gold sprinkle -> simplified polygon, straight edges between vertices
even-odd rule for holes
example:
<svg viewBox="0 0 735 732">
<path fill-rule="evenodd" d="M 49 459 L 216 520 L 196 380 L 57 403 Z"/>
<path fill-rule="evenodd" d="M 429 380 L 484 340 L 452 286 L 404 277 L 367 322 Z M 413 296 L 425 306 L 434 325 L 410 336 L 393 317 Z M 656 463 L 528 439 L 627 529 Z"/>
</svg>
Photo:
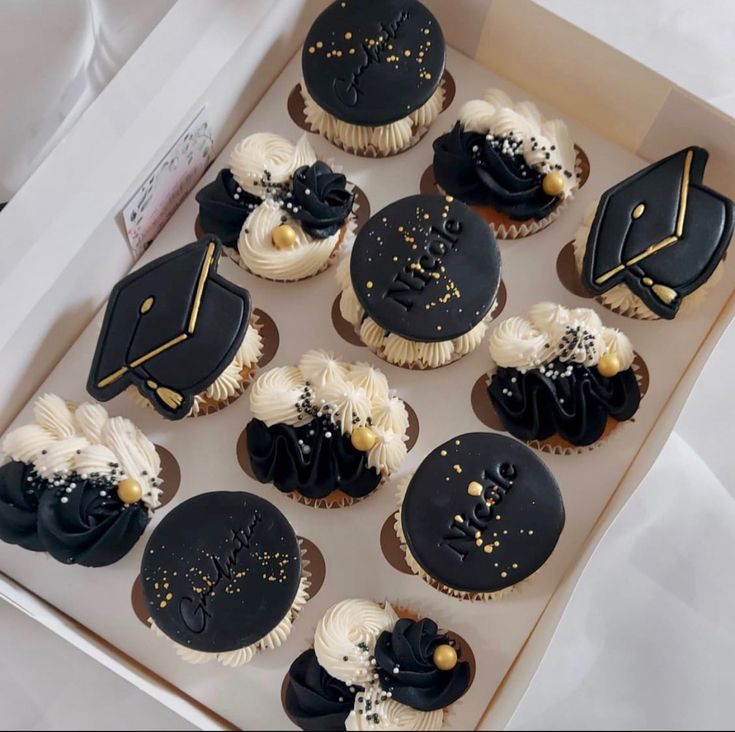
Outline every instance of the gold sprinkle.
<svg viewBox="0 0 735 732">
<path fill-rule="evenodd" d="M 456 441 L 455 439 L 455 445 L 457 445 L 457 446 L 461 444 L 461 442 L 458 438 Z"/>
<path fill-rule="evenodd" d="M 440 451 L 440 455 L 443 456 L 447 456 L 447 451 L 443 449 Z"/>
<path fill-rule="evenodd" d="M 489 545 L 485 545 L 484 550 L 485 553 L 490 554 L 493 552 L 493 546 Z"/>
<path fill-rule="evenodd" d="M 512 566 L 513 569 L 517 569 L 518 568 L 518 564 L 517 563 L 513 563 Z"/>
<path fill-rule="evenodd" d="M 430 218 L 430 214 L 426 213 L 425 213 L 423 217 L 425 220 L 429 220 Z"/>
<path fill-rule="evenodd" d="M 323 43 L 322 41 L 318 41 L 316 44 L 316 48 L 320 49 L 323 48 Z"/>
<path fill-rule="evenodd" d="M 316 48 L 313 46 L 312 46 L 308 49 L 310 54 L 312 54 L 316 53 Z"/>
<path fill-rule="evenodd" d="M 352 55 L 354 55 L 356 51 L 355 52 L 355 48 L 350 48 L 349 50 L 349 54 Z"/>
<path fill-rule="evenodd" d="M 462 516 L 458 514 L 454 516 L 454 521 L 458 523 L 462 523 L 464 520 Z"/>
<path fill-rule="evenodd" d="M 346 32 L 344 37 L 345 37 L 346 40 L 351 40 L 353 36 L 354 35 L 350 32 Z"/>
<path fill-rule="evenodd" d="M 529 530 L 528 533 L 529 535 L 533 535 L 534 531 L 533 533 L 533 530 Z"/>
<path fill-rule="evenodd" d="M 371 281 L 368 281 L 366 284 L 367 289 L 372 289 L 374 285 L 375 284 Z"/>
<path fill-rule="evenodd" d="M 474 535 L 474 538 L 477 539 L 481 537 L 481 533 L 480 531 L 476 531 Z"/>
<path fill-rule="evenodd" d="M 483 492 L 483 488 L 482 484 L 476 481 L 471 481 L 468 485 L 467 491 L 469 495 L 474 496 L 480 496 Z"/>
<path fill-rule="evenodd" d="M 453 467 L 454 470 L 459 474 L 463 473 L 462 472 L 462 469 L 460 465 L 459 464 L 455 464 Z"/>
<path fill-rule="evenodd" d="M 504 571 L 500 573 L 502 578 L 506 578 L 508 575 L 506 574 L 508 573 Z"/>
<path fill-rule="evenodd" d="M 159 605 L 160 608 L 164 608 L 167 606 L 167 602 L 164 600 L 165 601 L 161 601 Z"/>
<path fill-rule="evenodd" d="M 407 48 L 404 52 L 404 56 L 409 57 L 411 56 L 411 51 L 408 49 Z"/>
<path fill-rule="evenodd" d="M 476 546 L 480 547 L 481 546 L 483 545 L 483 541 L 480 537 L 480 539 L 476 539 Z"/>
<path fill-rule="evenodd" d="M 167 593 L 165 600 L 169 601 L 173 599 L 173 594 L 171 593 Z"/>
</svg>

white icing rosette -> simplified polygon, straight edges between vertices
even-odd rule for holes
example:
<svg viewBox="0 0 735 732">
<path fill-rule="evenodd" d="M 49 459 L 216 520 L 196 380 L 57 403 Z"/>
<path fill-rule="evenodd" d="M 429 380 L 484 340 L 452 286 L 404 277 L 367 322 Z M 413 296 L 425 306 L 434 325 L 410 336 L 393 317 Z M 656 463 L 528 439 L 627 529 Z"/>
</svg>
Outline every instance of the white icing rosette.
<svg viewBox="0 0 735 732">
<path fill-rule="evenodd" d="M 548 334 L 534 326 L 527 318 L 517 317 L 512 317 L 503 321 L 492 330 L 489 343 L 490 353 L 493 362 L 496 366 L 506 368 L 515 368 L 522 372 L 538 367 L 545 359 L 546 355 L 550 352 Z"/>
<path fill-rule="evenodd" d="M 388 399 L 390 391 L 388 381 L 384 374 L 379 370 L 364 362 L 359 362 L 351 366 L 344 378 L 350 383 L 365 390 L 370 400 L 375 404 L 380 400 Z"/>
<path fill-rule="evenodd" d="M 343 383 L 348 372 L 349 365 L 336 357 L 333 353 L 318 349 L 312 349 L 303 354 L 298 365 L 306 381 L 316 390 L 322 389 L 328 385 L 333 385 Z"/>
<path fill-rule="evenodd" d="M 269 133 L 257 133 L 244 138 L 233 151 L 230 158 L 230 168 L 234 178 L 245 191 L 262 198 L 269 187 L 286 185 L 299 167 L 313 165 L 318 159 L 305 134 L 295 145 L 289 140 L 281 136 Z"/>
<path fill-rule="evenodd" d="M 102 406 L 95 404 L 72 405 L 52 393 L 40 396 L 34 405 L 35 424 L 24 425 L 7 433 L 3 441 L 3 451 L 9 459 L 32 465 L 40 476 L 48 480 L 66 479 L 71 475 L 78 475 L 84 479 L 93 474 L 118 483 L 125 478 L 135 480 L 141 487 L 143 502 L 151 511 L 160 505 L 160 458 L 152 442 L 130 421 L 122 417 L 111 418 Z"/>
<path fill-rule="evenodd" d="M 385 694 L 379 685 L 373 685 L 358 693 L 353 711 L 351 711 L 345 722 L 345 728 L 349 731 L 361 732 L 371 730 L 383 730 L 395 732 L 429 732 L 441 729 L 444 721 L 444 713 L 441 709 L 428 712 L 422 711 L 400 703 L 390 698 L 384 698 Z"/>
<path fill-rule="evenodd" d="M 446 98 L 445 83 L 443 79 L 435 92 L 427 102 L 404 118 L 390 124 L 379 126 L 364 126 L 351 124 L 338 119 L 321 108 L 309 93 L 303 78 L 300 86 L 304 105 L 304 116 L 311 130 L 321 135 L 338 147 L 349 153 L 372 157 L 388 157 L 409 149 L 418 143 L 443 110 Z"/>
<path fill-rule="evenodd" d="M 600 302 L 611 310 L 622 315 L 641 320 L 655 320 L 660 319 L 648 306 L 623 283 L 612 287 L 597 297 Z M 724 262 L 721 261 L 708 280 L 702 284 L 699 288 L 682 299 L 679 309 L 679 314 L 684 315 L 694 312 L 698 309 L 721 279 L 724 272 Z M 587 208 L 583 221 L 576 234 L 573 243 L 574 254 L 577 272 L 581 276 L 585 254 L 592 224 L 600 201 L 596 200 Z"/>
<path fill-rule="evenodd" d="M 387 601 L 384 606 L 365 600 L 345 600 L 330 608 L 320 621 L 316 629 L 314 641 L 314 650 L 320 665 L 333 677 L 349 685 L 355 684 L 362 686 L 373 680 L 374 670 L 370 662 L 377 639 L 383 631 L 391 630 L 399 618 Z"/>
<path fill-rule="evenodd" d="M 250 406 L 254 416 L 269 426 L 279 423 L 293 425 L 306 422 L 311 418 L 298 411 L 296 405 L 302 397 L 306 386 L 306 381 L 300 369 L 293 367 L 281 367 L 271 369 L 260 376 L 254 383 L 250 392 Z"/>
</svg>

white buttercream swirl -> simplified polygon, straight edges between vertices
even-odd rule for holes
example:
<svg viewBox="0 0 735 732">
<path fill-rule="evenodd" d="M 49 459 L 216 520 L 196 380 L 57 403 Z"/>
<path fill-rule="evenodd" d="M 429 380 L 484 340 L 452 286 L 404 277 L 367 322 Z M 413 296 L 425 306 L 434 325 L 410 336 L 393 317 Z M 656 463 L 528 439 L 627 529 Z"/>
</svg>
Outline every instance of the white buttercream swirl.
<svg viewBox="0 0 735 732">
<path fill-rule="evenodd" d="M 530 102 L 515 103 L 506 93 L 498 89 L 490 89 L 483 98 L 470 101 L 460 108 L 459 119 L 464 130 L 484 134 L 490 133 L 501 136 L 512 134 L 521 141 L 524 158 L 527 164 L 544 174 L 561 166 L 560 170 L 571 173 L 571 178 L 563 175 L 564 187 L 561 199 L 569 198 L 578 187 L 579 182 L 575 170 L 577 153 L 565 123 L 560 120 L 545 120 L 535 105 Z"/>
<path fill-rule="evenodd" d="M 375 404 L 377 401 L 387 399 L 389 395 L 389 386 L 387 378 L 382 371 L 373 367 L 368 363 L 363 362 L 359 362 L 351 366 L 351 367 L 345 378 L 354 385 L 365 390 L 370 400 Z"/>
<path fill-rule="evenodd" d="M 546 356 L 551 350 L 545 347 L 549 342 L 549 335 L 535 327 L 526 318 L 518 317 L 512 317 L 503 321 L 493 329 L 490 335 L 489 347 L 492 360 L 498 367 L 515 368 L 522 372 L 535 368 L 546 360 Z"/>
<path fill-rule="evenodd" d="M 383 357 L 390 363 L 401 365 L 412 365 L 417 363 L 419 359 L 420 348 L 422 344 L 418 342 L 409 340 L 393 333 L 387 335 L 381 328 L 381 338 L 378 348 L 381 344 L 383 348 Z M 369 347 L 373 347 L 372 344 L 365 342 Z"/>
<path fill-rule="evenodd" d="M 373 425 L 384 430 L 390 431 L 399 435 L 403 435 L 407 432 L 409 425 L 409 418 L 407 409 L 403 401 L 395 396 L 387 396 L 373 401 L 372 418 Z"/>
<path fill-rule="evenodd" d="M 254 416 L 270 427 L 278 423 L 292 425 L 307 423 L 308 418 L 299 419 L 300 414 L 295 405 L 301 400 L 305 387 L 305 379 L 300 369 L 293 367 L 281 367 L 271 369 L 263 374 L 255 381 L 250 390 L 250 407 Z"/>
<path fill-rule="evenodd" d="M 342 434 L 350 434 L 355 427 L 366 425 L 371 416 L 372 405 L 366 391 L 346 381 L 330 384 L 318 391 L 317 396 L 319 403 L 324 402 L 329 406 L 332 413 L 334 422 L 339 425 Z"/>
<path fill-rule="evenodd" d="M 424 134 L 442 111 L 446 95 L 443 82 L 428 101 L 421 107 L 398 121 L 383 126 L 364 126 L 351 124 L 338 119 L 321 108 L 309 94 L 302 79 L 301 88 L 305 118 L 311 129 L 349 152 L 385 155 L 391 155 L 409 148 L 420 137 Z"/>
<path fill-rule="evenodd" d="M 320 621 L 316 629 L 314 641 L 314 649 L 319 665 L 330 675 L 347 684 L 365 685 L 372 678 L 374 670 L 370 661 L 377 639 L 383 631 L 391 630 L 399 618 L 390 604 L 386 602 L 384 607 L 372 601 L 352 599 L 343 601 L 329 609 Z"/>
<path fill-rule="evenodd" d="M 337 358 L 333 353 L 320 349 L 313 349 L 304 353 L 299 362 L 299 367 L 304 377 L 316 391 L 330 385 L 337 385 L 345 382 L 345 378 L 350 366 L 347 363 Z"/>
<path fill-rule="evenodd" d="M 364 316 L 365 312 L 357 297 L 354 289 L 351 285 L 342 291 L 340 298 L 340 313 L 344 319 L 351 323 L 360 323 Z"/>
<path fill-rule="evenodd" d="M 381 473 L 392 473 L 401 465 L 407 454 L 407 450 L 405 442 L 405 437 L 402 433 L 398 433 L 373 425 L 372 431 L 376 438 L 376 442 L 367 454 L 368 466 Z"/>
<path fill-rule="evenodd" d="M 41 476 L 48 479 L 73 473 L 85 478 L 93 474 L 109 478 L 115 482 L 128 478 L 136 480 L 142 488 L 144 502 L 150 510 L 160 506 L 159 476 L 161 469 L 160 459 L 155 447 L 133 423 L 122 417 L 110 417 L 101 405 L 84 404 L 78 407 L 67 403 L 57 396 L 47 394 L 39 398 L 34 406 L 34 414 L 37 424 L 25 425 L 9 432 L 3 442 L 3 450 L 8 457 L 34 466 Z"/>
<path fill-rule="evenodd" d="M 621 370 L 627 370 L 632 366 L 635 359 L 635 353 L 631 342 L 627 336 L 619 330 L 614 328 L 603 328 L 602 335 L 605 345 L 605 353 L 617 357 L 619 361 Z"/>
<path fill-rule="evenodd" d="M 605 327 L 597 313 L 589 308 L 568 309 L 550 302 L 543 302 L 535 305 L 530 309 L 527 317 L 515 317 L 505 320 L 496 327 L 490 337 L 490 353 L 495 366 L 516 368 L 523 372 L 539 367 L 556 359 L 565 362 L 576 362 L 589 367 L 596 366 L 604 355 L 609 353 L 619 357 L 622 371 L 630 368 L 635 357 L 632 344 L 620 330 Z"/>
<path fill-rule="evenodd" d="M 660 319 L 648 306 L 623 283 L 614 286 L 599 296 L 600 301 L 608 307 L 617 312 L 627 316 L 645 320 Z M 680 315 L 685 315 L 693 312 L 701 306 L 711 291 L 723 277 L 725 263 L 721 261 L 708 280 L 696 290 L 683 298 L 678 311 Z M 582 223 L 576 234 L 573 244 L 574 254 L 578 273 L 581 275 L 588 240 L 599 203 L 597 199 L 587 209 Z"/>
<path fill-rule="evenodd" d="M 383 347 L 385 339 L 385 332 L 372 318 L 366 317 L 359 326 L 359 334 L 362 341 L 371 349 L 377 351 Z"/>
<path fill-rule="evenodd" d="M 430 368 L 438 368 L 451 362 L 455 356 L 454 341 L 439 341 L 435 342 L 419 343 L 417 353 L 418 357 L 424 364 Z"/>
<path fill-rule="evenodd" d="M 295 171 L 301 166 L 314 164 L 318 157 L 304 134 L 295 146 L 290 140 L 273 133 L 256 133 L 245 138 L 238 143 L 230 157 L 230 168 L 234 178 L 244 190 L 261 198 L 269 185 L 287 185 Z"/>
<path fill-rule="evenodd" d="M 466 334 L 454 339 L 453 344 L 454 351 L 461 356 L 467 355 L 477 349 L 484 339 L 487 332 L 487 324 L 483 321 L 478 324 Z"/>
<path fill-rule="evenodd" d="M 427 712 L 418 710 L 398 702 L 391 698 L 385 698 L 386 694 L 379 684 L 373 684 L 357 695 L 353 709 L 345 721 L 345 729 L 349 731 L 360 732 L 372 730 L 384 730 L 394 732 L 429 732 L 440 730 L 443 724 L 444 714 L 442 709 Z"/>
<path fill-rule="evenodd" d="M 243 265 L 255 274 L 268 279 L 282 281 L 295 281 L 310 277 L 320 272 L 326 267 L 340 240 L 341 231 L 324 239 L 311 238 L 292 217 L 275 200 L 267 199 L 253 210 L 247 219 L 241 231 L 238 241 L 238 251 Z M 296 235 L 295 245 L 289 249 L 279 249 L 274 246 L 272 238 L 273 230 L 282 225 L 284 216 Z"/>
</svg>

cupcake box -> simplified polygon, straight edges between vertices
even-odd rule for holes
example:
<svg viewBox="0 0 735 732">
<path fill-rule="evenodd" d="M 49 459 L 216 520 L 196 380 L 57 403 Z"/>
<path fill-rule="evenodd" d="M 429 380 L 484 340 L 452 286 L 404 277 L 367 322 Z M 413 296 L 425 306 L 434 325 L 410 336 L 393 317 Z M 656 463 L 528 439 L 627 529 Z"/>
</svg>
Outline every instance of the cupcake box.
<svg viewBox="0 0 735 732">
<path fill-rule="evenodd" d="M 316 511 L 248 478 L 237 463 L 236 441 L 252 416 L 247 395 L 220 412 L 198 419 L 171 423 L 120 395 L 106 407 L 133 420 L 154 443 L 166 447 L 181 465 L 181 489 L 171 505 L 156 511 L 143 539 L 114 567 L 95 570 L 62 566 L 42 555 L 3 545 L 0 555 L 2 594 L 192 720 L 221 727 L 272 728 L 289 724 L 281 702 L 281 684 L 292 661 L 311 645 L 317 623 L 329 607 L 349 597 L 366 597 L 410 608 L 422 616 L 444 621 L 468 642 L 477 661 L 475 682 L 446 718 L 445 729 L 503 725 L 534 670 L 590 551 L 654 460 L 702 364 L 732 315 L 735 273 L 727 261 L 724 276 L 700 311 L 672 322 L 652 323 L 623 318 L 567 291 L 555 274 L 558 253 L 575 235 L 587 207 L 608 188 L 654 160 L 692 144 L 707 147 L 713 153 L 704 181 L 733 197 L 724 177 L 733 159 L 731 123 L 623 56 L 605 49 L 605 64 L 596 62 L 603 46 L 531 3 L 493 4 L 477 59 L 493 68 L 492 72 L 453 49 L 474 55 L 487 8 L 478 2 L 478 17 L 465 16 L 461 27 L 478 28 L 475 37 L 463 36 L 441 3 L 428 3 L 443 26 L 449 46 L 447 64 L 457 82 L 456 99 L 414 149 L 391 159 L 354 158 L 313 134 L 309 138 L 320 158 L 333 162 L 366 194 L 373 212 L 418 191 L 420 177 L 431 162 L 433 138 L 450 130 L 460 105 L 494 88 L 536 103 L 546 116 L 562 118 L 591 162 L 590 178 L 550 228 L 519 241 L 499 242 L 508 301 L 499 320 L 525 313 L 535 302 L 550 300 L 571 307 L 593 307 L 607 325 L 624 330 L 649 368 L 650 386 L 638 414 L 596 451 L 571 455 L 536 454 L 554 474 L 564 500 L 566 519 L 557 547 L 540 570 L 504 597 L 482 604 L 458 600 L 391 566 L 380 547 L 381 528 L 395 515 L 395 482 L 415 471 L 430 452 L 454 436 L 485 429 L 472 412 L 471 389 L 488 360 L 487 342 L 458 362 L 436 371 L 403 370 L 377 359 L 368 349 L 345 342 L 332 325 L 330 310 L 338 292 L 333 269 L 304 282 L 285 284 L 257 279 L 223 257 L 219 273 L 252 294 L 254 305 L 271 315 L 280 337 L 270 368 L 292 365 L 310 348 L 327 348 L 352 363 L 368 361 L 385 372 L 392 388 L 415 409 L 420 427 L 419 441 L 391 481 L 367 501 L 335 511 Z M 310 539 L 324 558 L 325 582 L 299 614 L 288 642 L 240 669 L 182 664 L 163 642 L 157 644 L 132 611 L 130 596 L 148 536 L 170 511 L 186 499 L 211 490 L 244 490 L 268 499 L 287 517 L 299 537 Z M 198 100 L 184 96 L 197 92 L 208 99 L 217 149 L 226 138 L 231 140 L 140 261 L 141 265 L 195 240 L 196 192 L 226 166 L 230 151 L 245 135 L 266 130 L 297 141 L 302 132 L 288 116 L 287 99 L 300 77 L 299 43 L 316 12 L 307 5 L 303 16 L 277 8 L 261 17 L 257 48 L 252 39 L 224 37 L 222 27 L 247 27 L 255 16 L 215 17 L 211 27 L 198 27 L 196 42 L 188 44 L 187 69 L 202 68 L 199 52 L 213 63 L 207 85 L 161 84 L 161 104 L 180 100 L 164 113 L 157 107 L 158 127 L 143 124 L 154 109 L 141 108 L 139 125 L 114 150 L 117 162 L 130 155 L 130 167 L 120 167 L 124 179 L 100 183 L 108 200 L 68 209 L 77 216 L 59 238 L 55 256 L 71 261 L 71 238 L 83 243 L 80 254 L 99 276 L 99 292 L 72 269 L 58 268 L 65 278 L 38 306 L 77 333 L 87 324 L 73 314 L 85 299 L 101 307 L 108 292 L 130 267 L 130 257 L 109 213 L 116 197 L 125 199 L 185 125 L 185 111 Z M 101 322 L 99 314 L 44 381 L 24 379 L 28 403 L 13 426 L 29 422 L 32 391 L 58 393 L 75 402 L 88 400 L 84 387 Z M 0 218 L 7 240 L 20 237 L 12 204 Z M 36 267 L 26 283 L 20 262 L 16 281 L 31 293 L 48 273 Z M 602 95 L 594 104 L 581 105 L 574 91 L 587 83 Z M 255 68 L 259 53 L 292 27 L 294 34 Z M 553 66 L 535 67 L 539 44 L 554 48 Z M 64 151 L 53 153 L 47 162 L 49 174 L 75 146 L 75 129 Z M 149 38 L 153 45 L 172 35 L 172 16 Z M 30 344 L 27 351 L 50 366 L 57 360 Z M 16 292 L 17 307 L 8 311 L 22 317 L 26 301 Z M 29 202 L 30 190 L 18 195 L 18 212 Z M 531 635 L 500 694 L 495 693 Z M 641 103 L 629 105 L 631 78 Z M 571 47 L 584 54 L 585 64 L 568 56 Z M 39 327 L 29 320 L 24 331 L 30 339 Z M 90 236 L 102 224 L 110 237 Z M 516 43 L 521 26 L 528 43 Z M 52 234 L 51 219 L 38 218 Z M 9 388 L 23 390 L 20 378 Z M 74 284 L 79 301 L 67 291 Z"/>
</svg>

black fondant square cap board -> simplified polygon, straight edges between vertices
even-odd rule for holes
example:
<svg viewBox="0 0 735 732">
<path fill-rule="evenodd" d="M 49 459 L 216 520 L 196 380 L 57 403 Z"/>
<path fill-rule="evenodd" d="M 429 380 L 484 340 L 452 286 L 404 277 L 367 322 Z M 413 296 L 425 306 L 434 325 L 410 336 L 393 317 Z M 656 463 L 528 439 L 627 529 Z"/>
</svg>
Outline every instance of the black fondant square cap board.
<svg viewBox="0 0 735 732">
<path fill-rule="evenodd" d="M 131 385 L 136 386 L 162 415 L 170 419 L 180 419 L 189 413 L 195 396 L 210 386 L 232 361 L 245 336 L 250 321 L 251 301 L 249 293 L 218 275 L 217 269 L 221 253 L 221 243 L 214 237 L 206 237 L 155 260 L 129 275 L 116 285 L 111 293 L 89 376 L 87 390 L 96 400 L 107 401 Z"/>
</svg>

